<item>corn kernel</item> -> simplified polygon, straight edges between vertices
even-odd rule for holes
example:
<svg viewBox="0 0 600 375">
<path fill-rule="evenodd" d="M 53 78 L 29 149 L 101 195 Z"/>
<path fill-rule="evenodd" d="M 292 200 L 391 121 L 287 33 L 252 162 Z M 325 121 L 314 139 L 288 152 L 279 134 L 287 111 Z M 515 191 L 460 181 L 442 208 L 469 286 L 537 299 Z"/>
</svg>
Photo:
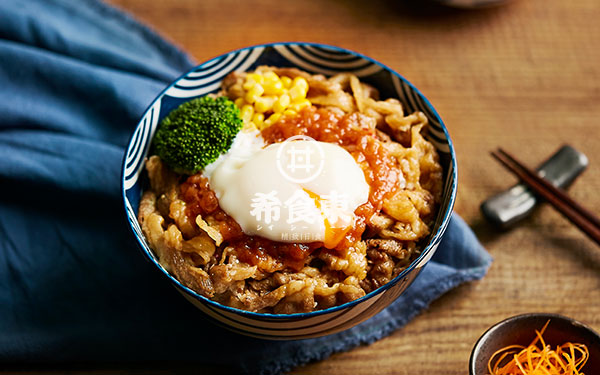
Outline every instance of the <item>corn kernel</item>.
<svg viewBox="0 0 600 375">
<path fill-rule="evenodd" d="M 311 102 L 307 99 L 303 99 L 290 104 L 288 108 L 297 112 L 299 112 L 302 108 L 307 107 L 311 105 Z"/>
<path fill-rule="evenodd" d="M 251 73 L 247 75 L 245 80 L 242 85 L 242 88 L 247 91 L 251 89 L 256 83 L 262 84 L 264 80 L 262 76 L 258 74 L 254 73 Z"/>
<path fill-rule="evenodd" d="M 265 96 L 261 97 L 256 97 L 254 105 L 256 112 L 263 113 L 268 111 L 271 110 L 275 102 L 276 98 L 271 96 Z"/>
<path fill-rule="evenodd" d="M 264 89 L 262 85 L 257 83 L 256 83 L 248 90 L 247 94 L 249 94 L 253 96 L 260 96 L 264 93 Z"/>
<path fill-rule="evenodd" d="M 275 73 L 272 71 L 268 71 L 263 74 L 265 81 L 279 81 L 279 76 Z"/>
<path fill-rule="evenodd" d="M 245 102 L 249 104 L 253 104 L 258 97 L 259 96 L 251 95 L 248 91 L 244 97 Z"/>
<path fill-rule="evenodd" d="M 291 109 L 285 109 L 287 110 L 283 111 L 283 115 L 285 116 L 292 117 L 296 115 L 297 113 L 297 112 Z"/>
<path fill-rule="evenodd" d="M 243 83 L 242 88 L 247 91 L 251 89 L 251 88 L 256 84 L 258 83 L 253 80 L 248 79 Z"/>
<path fill-rule="evenodd" d="M 264 91 L 266 95 L 281 95 L 284 91 L 283 85 L 281 81 L 279 80 L 275 80 L 277 81 L 267 81 L 264 85 Z"/>
<path fill-rule="evenodd" d="M 240 97 L 241 98 L 237 98 L 234 102 L 235 104 L 238 108 L 242 108 L 242 107 L 245 103 L 244 98 Z"/>
<path fill-rule="evenodd" d="M 292 102 L 296 102 L 301 100 L 305 98 L 306 96 L 306 92 L 302 87 L 295 85 L 289 89 L 289 94 L 292 101 Z"/>
<path fill-rule="evenodd" d="M 252 122 L 255 126 L 259 127 L 263 124 L 264 120 L 264 114 L 262 113 L 255 113 L 252 117 Z"/>
<path fill-rule="evenodd" d="M 290 98 L 288 94 L 282 94 L 274 104 L 273 107 L 273 111 L 276 112 L 282 112 L 289 106 L 290 102 Z"/>
<path fill-rule="evenodd" d="M 241 112 L 240 115 L 244 122 L 250 122 L 252 117 L 254 113 L 254 109 L 251 105 L 247 104 L 246 104 L 241 108 Z"/>
<path fill-rule="evenodd" d="M 278 121 L 281 116 L 281 113 L 274 113 L 265 120 L 264 121 L 264 127 L 266 127 L 270 126 Z"/>
<path fill-rule="evenodd" d="M 286 76 L 282 76 L 280 79 L 285 89 L 289 89 L 292 85 L 292 80 L 291 78 Z"/>
<path fill-rule="evenodd" d="M 264 83 L 264 78 L 261 74 L 255 73 L 248 73 L 246 77 L 247 80 L 251 80 L 255 82 L 260 84 Z"/>
<path fill-rule="evenodd" d="M 302 88 L 303 90 L 308 91 L 308 83 L 305 78 L 301 77 L 298 76 L 293 79 L 292 86 L 298 86 Z"/>
<path fill-rule="evenodd" d="M 250 105 L 251 110 L 246 109 L 242 111 L 242 116 L 246 125 L 251 124 L 260 129 L 267 127 L 278 121 L 282 115 L 291 116 L 296 116 L 299 111 L 303 108 L 311 105 L 311 102 L 306 98 L 309 88 L 307 80 L 302 77 L 297 77 L 293 78 L 286 76 L 279 77 L 274 71 L 267 71 L 260 73 L 247 73 L 243 87 L 245 94 L 242 98 L 235 101 L 236 104 L 243 109 Z"/>
</svg>

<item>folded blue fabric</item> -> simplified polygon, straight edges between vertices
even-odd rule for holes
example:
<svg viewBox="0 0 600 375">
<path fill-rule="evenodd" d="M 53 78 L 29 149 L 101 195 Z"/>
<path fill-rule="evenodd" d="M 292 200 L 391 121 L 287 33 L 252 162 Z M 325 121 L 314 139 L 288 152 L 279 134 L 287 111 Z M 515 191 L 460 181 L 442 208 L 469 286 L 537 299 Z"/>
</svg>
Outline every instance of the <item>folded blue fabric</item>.
<svg viewBox="0 0 600 375">
<path fill-rule="evenodd" d="M 4 0 L 0 5 L 0 168 L 0 364 L 138 361 L 185 361 L 248 373 L 277 373 L 381 338 L 405 324 L 437 297 L 461 283 L 483 277 L 492 260 L 465 223 L 455 214 L 440 248 L 415 282 L 397 301 L 375 317 L 350 330 L 322 338 L 285 342 L 270 342 L 236 335 L 206 322 L 199 311 L 181 297 L 138 251 L 125 221 L 120 199 L 119 175 L 125 144 L 143 111 L 168 83 L 195 65 L 188 56 L 127 15 L 97 1 L 36 0 L 22 1 Z"/>
</svg>

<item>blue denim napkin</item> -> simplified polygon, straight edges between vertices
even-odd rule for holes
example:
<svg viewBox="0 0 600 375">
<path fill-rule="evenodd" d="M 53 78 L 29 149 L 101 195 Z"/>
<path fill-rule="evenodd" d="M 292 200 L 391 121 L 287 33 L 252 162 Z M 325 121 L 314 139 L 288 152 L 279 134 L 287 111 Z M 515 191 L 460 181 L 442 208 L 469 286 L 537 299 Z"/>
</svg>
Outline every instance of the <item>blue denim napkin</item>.
<svg viewBox="0 0 600 375">
<path fill-rule="evenodd" d="M 141 256 L 126 226 L 120 200 L 119 173 L 126 141 L 147 105 L 172 80 L 195 65 L 188 56 L 127 15 L 98 1 L 34 0 L 23 1 L 2 0 L 0 8 L 0 365 L 41 363 L 52 364 L 79 362 L 101 363 L 127 361 L 146 362 L 182 361 L 246 373 L 276 373 L 382 338 L 408 322 L 438 296 L 461 283 L 483 277 L 492 260 L 465 223 L 455 214 L 438 252 L 409 289 L 382 313 L 350 330 L 322 338 L 285 342 L 270 342 L 239 336 L 210 324 Z"/>
</svg>

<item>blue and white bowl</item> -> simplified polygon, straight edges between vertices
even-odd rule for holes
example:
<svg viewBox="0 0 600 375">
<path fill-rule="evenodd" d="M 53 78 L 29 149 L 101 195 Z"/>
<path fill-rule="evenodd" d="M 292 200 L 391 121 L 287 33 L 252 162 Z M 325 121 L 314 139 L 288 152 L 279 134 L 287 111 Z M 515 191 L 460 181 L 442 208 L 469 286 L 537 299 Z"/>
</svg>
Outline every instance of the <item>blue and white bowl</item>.
<svg viewBox="0 0 600 375">
<path fill-rule="evenodd" d="M 397 73 L 380 63 L 358 53 L 332 46 L 308 43 L 277 43 L 250 47 L 227 53 L 203 63 L 182 76 L 165 89 L 148 108 L 131 136 L 122 165 L 122 195 L 128 223 L 145 257 L 157 267 L 176 288 L 214 322 L 238 333 L 266 339 L 297 339 L 321 336 L 345 330 L 377 314 L 403 293 L 434 254 L 449 223 L 457 189 L 456 160 L 451 140 L 442 120 L 428 100 L 409 82 Z M 429 120 L 428 140 L 437 148 L 444 171 L 444 187 L 442 203 L 427 244 L 419 257 L 406 269 L 390 282 L 361 298 L 342 305 L 318 311 L 285 315 L 254 313 L 222 305 L 204 297 L 185 286 L 159 264 L 158 259 L 146 241 L 137 220 L 137 213 L 143 188 L 147 185 L 144 164 L 157 125 L 169 112 L 185 101 L 217 91 L 223 78 L 230 72 L 252 70 L 261 64 L 282 67 L 295 67 L 313 73 L 331 75 L 341 72 L 350 72 L 379 90 L 382 98 L 396 97 L 404 104 L 407 113 L 418 110 L 426 114 Z"/>
</svg>

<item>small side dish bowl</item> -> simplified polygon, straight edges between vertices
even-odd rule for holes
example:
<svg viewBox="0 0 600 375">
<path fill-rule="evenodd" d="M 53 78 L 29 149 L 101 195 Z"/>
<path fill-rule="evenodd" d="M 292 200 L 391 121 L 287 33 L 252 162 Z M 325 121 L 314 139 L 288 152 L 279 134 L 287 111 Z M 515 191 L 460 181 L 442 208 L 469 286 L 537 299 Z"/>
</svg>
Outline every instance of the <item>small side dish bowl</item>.
<svg viewBox="0 0 600 375">
<path fill-rule="evenodd" d="M 491 356 L 497 351 L 510 345 L 521 345 L 526 346 L 530 344 L 536 336 L 535 331 L 540 331 L 548 321 L 550 321 L 543 335 L 544 341 L 554 349 L 558 346 L 567 342 L 583 344 L 589 349 L 589 358 L 582 370 L 585 374 L 600 374 L 600 335 L 589 327 L 571 318 L 556 314 L 542 313 L 528 313 L 508 318 L 492 326 L 480 337 L 474 346 L 470 359 L 469 369 L 470 375 L 488 375 L 488 363 Z"/>
<path fill-rule="evenodd" d="M 241 49 L 218 56 L 192 69 L 167 87 L 148 108 L 131 136 L 122 165 L 122 195 L 127 221 L 143 254 L 189 301 L 195 305 L 212 321 L 238 333 L 266 339 L 297 339 L 321 336 L 345 330 L 375 315 L 401 295 L 417 276 L 434 254 L 450 221 L 457 189 L 456 159 L 452 143 L 442 120 L 428 100 L 407 80 L 389 68 L 361 54 L 337 47 L 318 44 L 293 42 L 261 45 Z M 397 98 L 402 102 L 407 112 L 421 111 L 427 116 L 429 123 L 426 137 L 438 151 L 440 163 L 443 169 L 443 191 L 440 206 L 430 233 L 423 245 L 421 254 L 403 271 L 391 281 L 361 298 L 338 306 L 306 313 L 282 314 L 255 313 L 223 305 L 202 296 L 184 285 L 160 265 L 156 255 L 149 246 L 138 223 L 137 216 L 141 195 L 148 182 L 144 166 L 157 125 L 167 114 L 182 103 L 218 91 L 222 80 L 232 71 L 249 71 L 261 65 L 280 67 L 294 67 L 314 74 L 319 73 L 328 76 L 343 72 L 349 72 L 377 88 L 383 98 Z"/>
</svg>

